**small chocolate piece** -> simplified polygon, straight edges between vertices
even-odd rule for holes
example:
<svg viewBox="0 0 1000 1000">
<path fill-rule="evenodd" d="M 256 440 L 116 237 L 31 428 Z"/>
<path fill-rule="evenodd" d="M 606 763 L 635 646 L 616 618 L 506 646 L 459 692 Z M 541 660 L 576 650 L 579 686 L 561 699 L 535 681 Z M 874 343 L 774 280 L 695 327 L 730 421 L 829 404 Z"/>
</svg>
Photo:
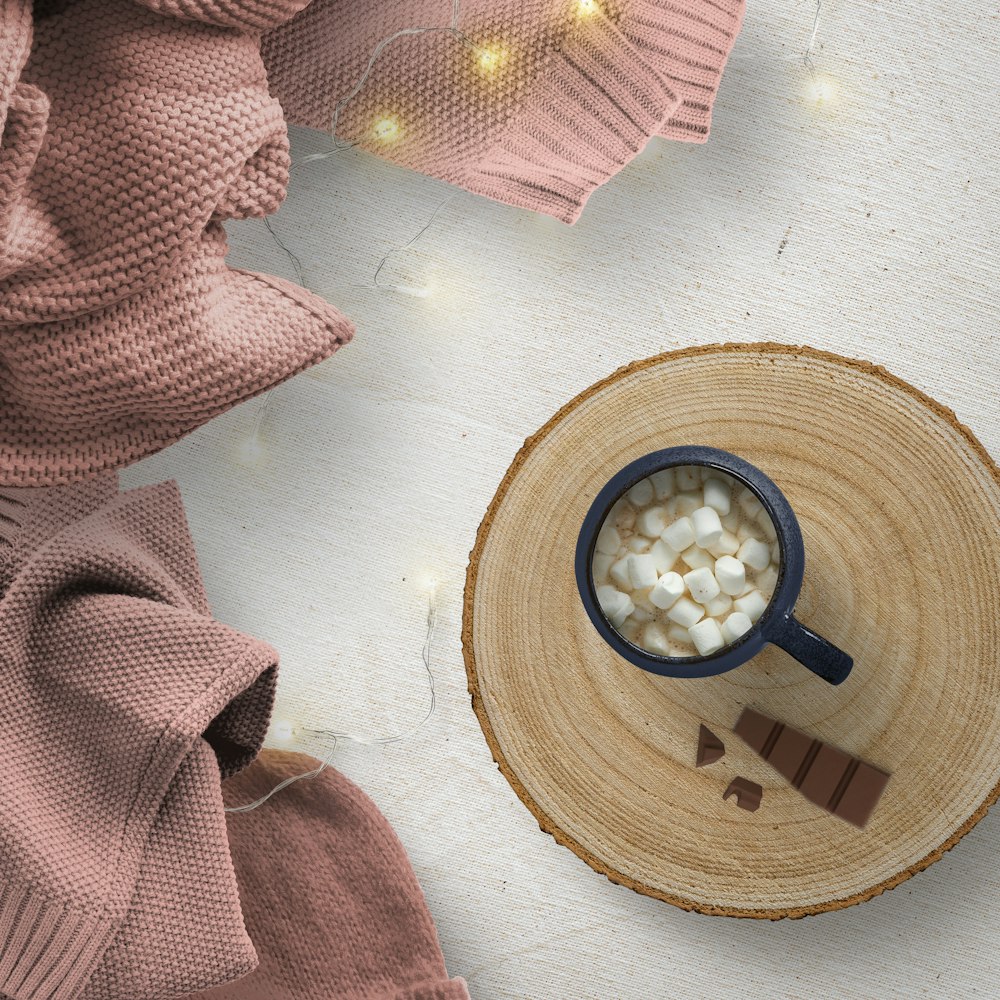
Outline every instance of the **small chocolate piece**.
<svg viewBox="0 0 1000 1000">
<path fill-rule="evenodd" d="M 736 795 L 736 803 L 738 807 L 747 811 L 755 812 L 759 807 L 762 799 L 763 791 L 762 786 L 743 777 L 736 777 L 730 783 L 723 796 L 724 800 L 728 800 L 732 795 Z"/>
<path fill-rule="evenodd" d="M 717 736 L 703 724 L 700 724 L 696 762 L 696 767 L 707 766 L 721 759 L 725 752 L 725 746 L 721 739 Z"/>
<path fill-rule="evenodd" d="M 861 760 L 751 709 L 746 708 L 733 728 L 735 732 L 807 798 L 825 810 L 859 827 L 866 825 L 888 782 L 890 775 Z"/>
</svg>

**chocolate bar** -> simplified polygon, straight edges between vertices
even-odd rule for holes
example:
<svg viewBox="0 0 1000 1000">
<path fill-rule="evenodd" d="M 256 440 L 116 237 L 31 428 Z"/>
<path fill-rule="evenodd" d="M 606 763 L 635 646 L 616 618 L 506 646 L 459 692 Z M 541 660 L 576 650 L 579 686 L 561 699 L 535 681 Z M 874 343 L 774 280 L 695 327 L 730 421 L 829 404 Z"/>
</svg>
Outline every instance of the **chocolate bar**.
<svg viewBox="0 0 1000 1000">
<path fill-rule="evenodd" d="M 734 728 L 735 732 L 809 800 L 829 812 L 859 827 L 866 825 L 890 778 L 889 774 L 861 760 L 747 707 L 742 713 Z"/>
<path fill-rule="evenodd" d="M 743 777 L 736 777 L 730 783 L 723 795 L 724 800 L 735 794 L 737 805 L 742 809 L 753 812 L 759 808 L 763 793 L 762 786 Z"/>
<path fill-rule="evenodd" d="M 725 752 L 725 746 L 721 739 L 717 736 L 702 723 L 699 729 L 698 746 L 696 760 L 696 767 L 707 766 L 721 759 Z"/>
</svg>

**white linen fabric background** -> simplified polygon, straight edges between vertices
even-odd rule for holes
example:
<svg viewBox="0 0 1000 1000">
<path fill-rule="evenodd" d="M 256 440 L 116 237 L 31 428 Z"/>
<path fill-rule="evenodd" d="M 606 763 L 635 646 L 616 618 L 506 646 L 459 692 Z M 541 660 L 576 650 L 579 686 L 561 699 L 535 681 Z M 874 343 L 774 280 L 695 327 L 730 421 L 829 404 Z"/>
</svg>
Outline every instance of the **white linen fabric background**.
<svg viewBox="0 0 1000 1000">
<path fill-rule="evenodd" d="M 429 696 L 421 659 L 429 577 L 438 578 L 437 709 L 419 732 L 389 747 L 338 747 L 334 761 L 374 797 L 405 843 L 430 902 L 451 973 L 465 976 L 476 998 L 831 997 L 996 996 L 999 970 L 1000 814 L 996 809 L 946 858 L 889 894 L 845 911 L 775 925 L 687 914 L 609 883 L 542 832 L 495 767 L 470 706 L 459 642 L 465 564 L 482 514 L 520 443 L 570 397 L 627 361 L 698 342 L 763 340 L 805 343 L 878 362 L 951 407 L 994 455 L 1000 455 L 1000 245 L 1000 154 L 995 85 L 1000 43 L 998 9 L 969 2 L 825 3 L 814 59 L 829 101 L 816 105 L 800 55 L 812 27 L 812 0 L 753 0 L 719 97 L 711 141 L 701 148 L 658 141 L 594 198 L 574 228 L 459 193 L 444 205 L 420 241 L 390 258 L 379 280 L 428 290 L 427 298 L 370 287 L 379 258 L 418 233 L 451 189 L 352 150 L 295 168 L 288 201 L 272 224 L 301 262 L 306 283 L 358 321 L 357 341 L 330 361 L 279 388 L 271 399 L 256 460 L 245 448 L 261 402 L 248 403 L 123 475 L 127 486 L 175 477 L 182 487 L 213 606 L 221 619 L 274 642 L 284 659 L 276 718 L 296 726 L 295 746 L 320 753 L 327 744 L 301 730 L 332 729 L 375 738 L 407 731 L 423 719 Z M 231 226 L 234 262 L 295 277 L 294 268 L 260 222 Z M 330 148 L 328 137 L 296 131 L 293 158 Z"/>
</svg>

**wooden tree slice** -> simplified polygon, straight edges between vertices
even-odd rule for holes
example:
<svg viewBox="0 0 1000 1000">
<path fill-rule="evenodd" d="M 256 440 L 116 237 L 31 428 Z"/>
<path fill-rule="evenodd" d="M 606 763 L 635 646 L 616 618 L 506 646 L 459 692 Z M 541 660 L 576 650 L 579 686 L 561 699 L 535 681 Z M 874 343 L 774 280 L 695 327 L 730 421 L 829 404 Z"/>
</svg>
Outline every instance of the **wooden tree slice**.
<svg viewBox="0 0 1000 1000">
<path fill-rule="evenodd" d="M 711 914 L 779 918 L 845 907 L 889 889 L 942 856 L 981 818 L 1000 792 L 1000 472 L 982 447 L 950 411 L 878 367 L 811 349 L 758 344 L 699 347 L 637 362 L 589 389 L 557 413 L 518 453 L 481 525 L 467 574 L 463 642 L 473 704 L 496 762 L 543 828 L 609 879 L 679 906 Z M 640 671 L 614 654 L 590 624 L 576 591 L 572 562 L 579 527 L 596 492 L 626 463 L 650 451 L 684 443 L 730 449 L 763 469 L 784 490 L 800 519 L 806 546 L 806 574 L 796 616 L 855 657 L 854 674 L 839 688 L 818 680 L 775 647 L 728 675 L 692 680 L 662 678 Z M 812 806 L 730 731 L 743 707 L 750 705 L 893 773 L 869 826 L 860 830 Z M 762 784 L 765 798 L 753 814 L 721 798 L 731 779 L 739 774 Z M 706 723 L 727 745 L 722 761 L 694 769 L 699 723 Z"/>
</svg>

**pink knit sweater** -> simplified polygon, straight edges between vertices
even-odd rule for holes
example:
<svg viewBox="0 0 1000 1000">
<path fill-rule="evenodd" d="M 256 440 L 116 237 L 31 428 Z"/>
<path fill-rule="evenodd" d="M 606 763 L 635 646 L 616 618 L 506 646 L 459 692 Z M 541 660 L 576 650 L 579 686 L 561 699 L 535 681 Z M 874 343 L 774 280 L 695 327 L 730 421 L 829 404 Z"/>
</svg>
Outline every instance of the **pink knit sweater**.
<svg viewBox="0 0 1000 1000">
<path fill-rule="evenodd" d="M 224 220 L 273 213 L 284 195 L 289 163 L 285 127 L 279 104 L 269 95 L 259 51 L 259 29 L 291 15 L 304 0 L 73 0 L 32 24 L 31 0 L 2 0 L 0 15 L 0 485 L 45 486 L 89 478 L 155 451 L 232 406 L 329 355 L 350 338 L 353 328 L 331 305 L 287 281 L 227 267 Z"/>
<path fill-rule="evenodd" d="M 211 619 L 176 487 L 170 484 L 119 494 L 115 482 L 106 477 L 82 486 L 34 490 L 0 490 L 0 671 L 5 689 L 0 724 L 0 995 L 15 1000 L 150 1000 L 226 981 L 253 968 L 255 954 L 245 933 L 226 847 L 218 781 L 246 765 L 261 746 L 277 676 L 275 651 Z M 188 913 L 200 911 L 214 928 L 211 937 L 194 936 L 187 927 Z M 150 926 L 158 928 L 159 950 L 136 947 Z M 172 978 L 161 977 L 155 962 L 169 953 L 174 961 Z M 187 897 L 194 884 L 206 898 L 192 907 Z"/>
<path fill-rule="evenodd" d="M 379 56 L 360 91 L 339 111 L 337 138 L 357 144 L 404 165 L 437 176 L 479 194 L 573 221 L 594 189 L 623 167 L 656 132 L 673 139 L 702 142 L 708 137 L 712 107 L 727 58 L 741 26 L 745 0 L 522 0 L 501 4 L 485 0 L 462 0 L 458 25 L 461 36 L 441 30 L 396 38 Z M 263 51 L 272 90 L 292 123 L 329 131 L 339 103 L 354 90 L 379 42 L 402 29 L 451 24 L 452 0 L 315 0 L 293 19 L 264 34 Z"/>
</svg>

